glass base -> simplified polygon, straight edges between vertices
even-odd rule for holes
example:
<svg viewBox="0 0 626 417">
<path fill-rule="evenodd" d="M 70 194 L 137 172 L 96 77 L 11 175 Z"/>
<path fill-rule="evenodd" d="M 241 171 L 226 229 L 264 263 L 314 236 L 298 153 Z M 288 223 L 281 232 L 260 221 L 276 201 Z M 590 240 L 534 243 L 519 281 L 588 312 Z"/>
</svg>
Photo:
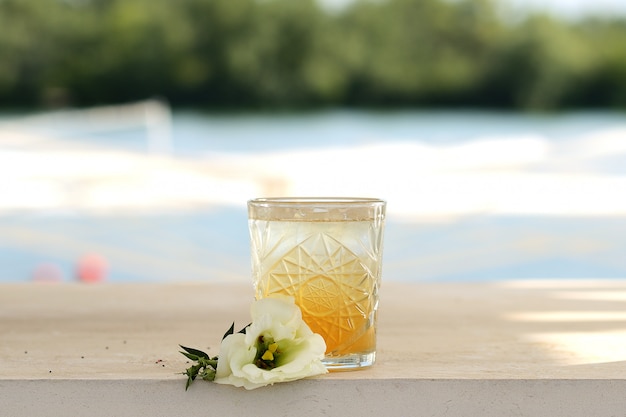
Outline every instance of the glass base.
<svg viewBox="0 0 626 417">
<path fill-rule="evenodd" d="M 341 356 L 326 356 L 322 361 L 329 371 L 346 371 L 362 369 L 372 366 L 375 362 L 376 352 L 370 352 L 372 353 L 358 354 L 352 354 Z"/>
</svg>

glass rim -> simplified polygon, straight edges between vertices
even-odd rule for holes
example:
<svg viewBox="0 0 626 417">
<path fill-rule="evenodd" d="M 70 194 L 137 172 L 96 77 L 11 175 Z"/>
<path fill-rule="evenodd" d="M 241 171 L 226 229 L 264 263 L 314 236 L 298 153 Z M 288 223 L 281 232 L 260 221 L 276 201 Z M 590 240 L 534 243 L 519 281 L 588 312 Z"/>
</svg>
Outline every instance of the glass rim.
<svg viewBox="0 0 626 417">
<path fill-rule="evenodd" d="M 331 206 L 354 205 L 365 205 L 386 204 L 386 201 L 378 198 L 362 197 L 269 197 L 267 198 L 255 198 L 248 201 L 248 205 L 263 206 L 283 206 L 287 207 L 292 206 L 307 206 L 326 205 Z"/>
</svg>

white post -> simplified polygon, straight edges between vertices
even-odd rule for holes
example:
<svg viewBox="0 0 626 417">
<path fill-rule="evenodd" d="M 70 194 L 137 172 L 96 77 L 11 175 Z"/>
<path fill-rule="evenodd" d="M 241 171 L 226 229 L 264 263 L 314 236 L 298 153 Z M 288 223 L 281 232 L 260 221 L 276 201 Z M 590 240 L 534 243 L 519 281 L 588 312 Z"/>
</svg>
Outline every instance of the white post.
<svg viewBox="0 0 626 417">
<path fill-rule="evenodd" d="M 146 128 L 149 153 L 160 154 L 170 153 L 172 149 L 172 142 L 171 138 L 172 132 L 172 120 L 170 108 L 167 104 L 161 101 L 151 100 L 144 103 L 144 117 Z"/>
</svg>

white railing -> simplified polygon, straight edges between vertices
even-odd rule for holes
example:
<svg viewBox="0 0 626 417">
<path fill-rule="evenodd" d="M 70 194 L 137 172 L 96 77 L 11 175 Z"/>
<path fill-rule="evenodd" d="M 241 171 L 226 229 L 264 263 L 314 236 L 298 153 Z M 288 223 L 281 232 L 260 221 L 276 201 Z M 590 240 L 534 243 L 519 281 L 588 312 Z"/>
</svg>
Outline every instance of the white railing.
<svg viewBox="0 0 626 417">
<path fill-rule="evenodd" d="M 146 100 L 139 102 L 117 105 L 103 106 L 81 109 L 71 109 L 48 112 L 8 119 L 0 123 L 0 134 L 3 129 L 16 130 L 26 127 L 46 128 L 61 124 L 70 125 L 80 129 L 82 134 L 112 132 L 133 129 L 144 129 L 146 133 L 147 146 L 150 153 L 169 153 L 172 149 L 172 118 L 170 106 L 166 102 L 158 100 Z"/>
</svg>

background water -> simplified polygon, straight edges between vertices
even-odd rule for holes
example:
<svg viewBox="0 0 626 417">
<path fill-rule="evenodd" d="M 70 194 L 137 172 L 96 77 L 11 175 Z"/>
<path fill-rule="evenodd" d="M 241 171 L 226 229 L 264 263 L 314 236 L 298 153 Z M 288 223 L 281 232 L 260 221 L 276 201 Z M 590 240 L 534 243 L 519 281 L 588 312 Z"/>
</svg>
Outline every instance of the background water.
<svg viewBox="0 0 626 417">
<path fill-rule="evenodd" d="M 570 140 L 596 132 L 626 127 L 626 115 L 622 112 L 596 111 L 585 111 L 554 114 L 476 111 L 403 111 L 393 110 L 379 111 L 333 110 L 313 112 L 253 113 L 218 114 L 189 110 L 175 112 L 172 122 L 172 150 L 176 155 L 197 157 L 214 152 L 263 152 L 281 150 L 306 149 L 403 141 L 439 144 L 459 143 L 488 138 L 504 140 L 527 136 L 538 136 L 553 141 Z M 63 138 L 82 141 L 88 139 L 106 146 L 113 146 L 142 151 L 147 150 L 146 133 L 140 125 L 134 127 L 98 126 L 99 130 L 94 130 L 94 122 L 88 119 L 60 119 L 30 119 L 23 127 L 31 131 L 37 131 Z"/>
<path fill-rule="evenodd" d="M 31 181 L 5 163 L 49 148 L 59 152 L 44 155 L 48 163 L 87 144 L 94 157 L 109 149 L 126 151 L 141 158 L 150 158 L 150 136 L 143 125 L 94 125 L 93 120 L 72 117 L 21 119 L 18 131 L 47 136 L 46 142 L 21 143 L 0 128 L 0 171 L 4 178 L 0 189 L 14 190 L 0 199 L 0 282 L 31 280 L 39 267 L 51 267 L 61 280 L 73 280 L 80 256 L 94 252 L 106 261 L 108 281 L 146 281 L 249 280 L 249 254 L 245 200 L 263 189 L 240 185 L 252 184 L 256 175 L 274 175 L 290 185 L 278 189 L 303 193 L 357 192 L 387 199 L 389 207 L 384 260 L 384 280 L 489 280 L 539 278 L 616 278 L 626 276 L 626 211 L 621 203 L 626 172 L 626 114 L 585 112 L 554 115 L 528 115 L 486 112 L 381 112 L 336 110 L 319 112 L 267 114 L 207 114 L 196 111 L 178 111 L 173 114 L 166 157 L 185 164 L 200 165 L 236 181 L 232 190 L 221 187 L 218 196 L 198 189 L 204 199 L 192 205 L 172 206 L 169 194 L 146 206 L 95 210 L 69 204 L 58 206 L 43 200 L 39 206 L 22 207 L 11 203 L 22 197 L 15 187 L 30 193 Z M 52 182 L 71 181 L 48 172 Z M 5 114 L 3 127 L 17 118 Z M 69 162 L 79 164 L 81 155 Z"/>
</svg>

